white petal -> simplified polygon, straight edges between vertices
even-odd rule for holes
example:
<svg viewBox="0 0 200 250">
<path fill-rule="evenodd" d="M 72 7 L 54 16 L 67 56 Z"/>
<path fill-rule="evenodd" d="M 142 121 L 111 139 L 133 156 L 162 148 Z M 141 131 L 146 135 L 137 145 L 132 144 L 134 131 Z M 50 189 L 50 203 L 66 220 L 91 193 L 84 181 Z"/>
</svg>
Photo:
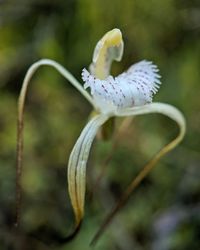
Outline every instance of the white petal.
<svg viewBox="0 0 200 250">
<path fill-rule="evenodd" d="M 89 101 L 94 108 L 96 108 L 96 105 L 93 99 L 81 85 L 73 76 L 70 72 L 61 65 L 53 60 L 47 59 L 42 59 L 31 65 L 26 74 L 22 85 L 18 102 L 18 114 L 17 135 L 18 136 L 17 143 L 17 161 L 16 168 L 17 174 L 18 176 L 16 181 L 17 189 L 17 195 L 16 193 L 17 200 L 16 217 L 17 215 L 16 221 L 16 225 L 18 224 L 19 220 L 20 208 L 21 190 L 20 177 L 21 179 L 22 166 L 23 144 L 23 130 L 24 110 L 25 102 L 27 91 L 30 81 L 34 74 L 38 69 L 39 67 L 44 66 L 50 66 L 57 70 L 60 74 L 66 78 L 80 93 Z"/>
<path fill-rule="evenodd" d="M 169 117 L 177 123 L 180 129 L 180 132 L 176 139 L 169 144 L 166 146 L 168 146 L 168 150 L 167 152 L 176 146 L 183 138 L 185 134 L 186 128 L 186 124 L 185 119 L 183 115 L 178 109 L 171 105 L 163 103 L 152 103 L 140 107 L 128 108 L 127 108 L 123 110 L 116 111 L 115 115 L 120 117 L 129 116 L 133 116 L 146 114 L 153 113 L 159 113 Z"/>
<path fill-rule="evenodd" d="M 86 166 L 91 146 L 97 132 L 100 126 L 108 120 L 109 116 L 100 114 L 102 115 L 95 116 L 92 120 L 90 120 L 81 133 L 70 155 L 68 166 L 68 185 L 69 193 L 76 220 L 76 226 L 78 226 L 82 219 L 84 212 L 85 189 L 86 187 Z"/>
</svg>

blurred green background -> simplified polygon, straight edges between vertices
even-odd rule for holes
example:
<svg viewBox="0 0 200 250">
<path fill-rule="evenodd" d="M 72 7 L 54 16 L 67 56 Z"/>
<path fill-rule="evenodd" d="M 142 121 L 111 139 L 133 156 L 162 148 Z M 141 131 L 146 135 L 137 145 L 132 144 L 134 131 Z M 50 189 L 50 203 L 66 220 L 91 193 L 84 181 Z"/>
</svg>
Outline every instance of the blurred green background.
<svg viewBox="0 0 200 250">
<path fill-rule="evenodd" d="M 147 161 L 165 144 L 175 137 L 178 131 L 175 123 L 160 115 L 148 115 L 135 118 L 130 127 L 119 138 L 113 151 L 112 140 L 106 141 L 97 140 L 93 146 L 88 165 L 87 180 L 86 215 L 79 235 L 71 242 L 62 246 L 48 246 L 56 241 L 55 235 L 67 235 L 73 227 L 74 219 L 67 191 L 67 163 L 70 152 L 77 138 L 87 121 L 91 108 L 87 101 L 64 79 L 56 71 L 49 67 L 40 68 L 31 82 L 25 109 L 25 137 L 22 186 L 23 192 L 21 226 L 18 232 L 12 228 L 15 202 L 15 175 L 17 100 L 25 73 L 30 65 L 41 58 L 51 58 L 61 63 L 81 82 L 81 68 L 89 66 L 95 44 L 106 32 L 116 27 L 122 30 L 125 46 L 124 56 L 120 63 L 113 63 L 112 74 L 117 75 L 134 63 L 143 59 L 151 60 L 159 66 L 162 79 L 162 87 L 154 100 L 174 105 L 184 112 L 187 122 L 187 134 L 183 142 L 163 159 L 132 195 L 129 201 L 106 231 L 94 249 L 127 250 L 200 250 L 200 152 L 200 98 L 200 0 L 122 0 L 111 1 L 91 0 L 0 0 L 0 250 L 56 249 L 71 250 L 89 249 L 89 242 L 107 214 L 133 178 Z M 98 186 L 96 180 L 108 155 L 112 157 Z M 119 125 L 123 120 L 116 120 Z"/>
</svg>

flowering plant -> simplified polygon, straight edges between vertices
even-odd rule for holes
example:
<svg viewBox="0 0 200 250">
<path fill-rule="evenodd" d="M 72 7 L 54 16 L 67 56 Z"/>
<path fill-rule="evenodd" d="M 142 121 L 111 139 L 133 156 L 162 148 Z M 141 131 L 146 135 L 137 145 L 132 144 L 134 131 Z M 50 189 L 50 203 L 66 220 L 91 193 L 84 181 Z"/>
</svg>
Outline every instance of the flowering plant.
<svg viewBox="0 0 200 250">
<path fill-rule="evenodd" d="M 35 71 L 42 65 L 48 65 L 53 67 L 65 77 L 90 103 L 95 111 L 93 116 L 82 131 L 70 154 L 68 165 L 68 188 L 76 222 L 75 231 L 80 227 L 84 214 L 84 209 L 86 182 L 86 167 L 91 146 L 99 128 L 108 121 L 111 117 L 121 117 L 134 116 L 151 113 L 159 113 L 169 117 L 177 123 L 180 129 L 177 137 L 158 152 L 133 181 L 116 207 L 97 233 L 97 238 L 105 226 L 113 216 L 117 210 L 125 201 L 133 190 L 151 170 L 161 157 L 171 150 L 183 139 L 185 132 L 185 120 L 181 112 L 176 108 L 168 104 L 152 102 L 153 95 L 157 92 L 160 86 L 160 77 L 157 66 L 151 62 L 144 60 L 138 63 L 134 64 L 125 72 L 116 77 L 110 76 L 110 68 L 113 60 L 120 61 L 122 56 L 124 46 L 120 29 L 113 29 L 105 34 L 102 39 L 98 42 L 94 51 L 92 62 L 90 66 L 90 70 L 83 69 L 82 74 L 82 78 L 84 82 L 84 87 L 62 66 L 53 60 L 45 59 L 39 61 L 33 64 L 29 69 L 25 77 L 20 94 L 18 105 L 18 133 L 17 156 L 17 223 L 19 220 L 19 209 L 21 196 L 20 187 L 20 179 L 22 167 L 23 129 L 23 119 L 25 99 L 29 82 Z M 85 89 L 90 88 L 91 95 Z"/>
</svg>

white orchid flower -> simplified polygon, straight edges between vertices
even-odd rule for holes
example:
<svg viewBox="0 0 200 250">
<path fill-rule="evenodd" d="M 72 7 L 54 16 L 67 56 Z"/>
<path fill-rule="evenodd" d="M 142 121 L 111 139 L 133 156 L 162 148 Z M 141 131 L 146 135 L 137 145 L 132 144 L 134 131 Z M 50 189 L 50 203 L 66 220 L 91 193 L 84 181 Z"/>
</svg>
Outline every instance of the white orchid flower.
<svg viewBox="0 0 200 250">
<path fill-rule="evenodd" d="M 96 113 L 86 125 L 82 131 L 70 154 L 68 166 L 68 188 L 70 197 L 76 220 L 76 229 L 78 229 L 84 216 L 84 210 L 86 183 L 86 167 L 92 143 L 100 127 L 112 117 L 121 117 L 134 116 L 152 113 L 159 113 L 169 117 L 177 123 L 180 129 L 177 137 L 162 149 L 153 158 L 145 167 L 136 178 L 131 185 L 129 189 L 129 194 L 141 181 L 149 172 L 162 156 L 171 150 L 183 139 L 186 129 L 185 120 L 181 112 L 176 108 L 168 104 L 152 102 L 153 95 L 157 92 L 160 86 L 160 81 L 157 66 L 151 62 L 144 60 L 138 63 L 134 64 L 125 72 L 116 77 L 110 76 L 110 68 L 113 60 L 120 61 L 123 53 L 123 44 L 122 35 L 119 29 L 113 29 L 105 34 L 102 39 L 98 42 L 94 51 L 93 60 L 89 70 L 83 69 L 82 74 L 82 78 L 84 82 L 84 87 L 65 69 L 61 65 L 54 61 L 47 59 L 40 60 L 31 66 L 26 75 L 23 84 L 19 99 L 18 130 L 18 156 L 17 173 L 18 177 L 17 184 L 17 217 L 19 217 L 20 191 L 20 181 L 22 161 L 23 133 L 23 118 L 25 98 L 27 90 L 28 84 L 34 72 L 42 65 L 48 65 L 53 67 L 61 73 L 91 104 Z M 90 88 L 91 96 L 85 89 Z"/>
</svg>

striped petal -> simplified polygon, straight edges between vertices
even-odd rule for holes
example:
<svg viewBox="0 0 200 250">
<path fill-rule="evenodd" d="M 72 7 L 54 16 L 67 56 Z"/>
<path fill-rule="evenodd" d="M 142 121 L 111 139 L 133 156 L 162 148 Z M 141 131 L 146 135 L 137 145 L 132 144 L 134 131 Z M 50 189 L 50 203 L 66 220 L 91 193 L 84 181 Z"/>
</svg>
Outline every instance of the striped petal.
<svg viewBox="0 0 200 250">
<path fill-rule="evenodd" d="M 57 70 L 60 74 L 68 80 L 89 102 L 96 110 L 96 104 L 95 104 L 93 99 L 82 86 L 73 76 L 70 72 L 61 65 L 53 60 L 47 59 L 42 59 L 31 65 L 26 74 L 23 82 L 18 101 L 18 110 L 17 133 L 17 152 L 16 175 L 17 175 L 16 182 L 16 212 L 15 225 L 18 226 L 20 220 L 21 198 L 21 176 L 22 172 L 23 150 L 23 133 L 24 114 L 25 102 L 28 88 L 30 81 L 32 78 L 35 72 L 42 66 L 50 66 Z"/>
<path fill-rule="evenodd" d="M 109 118 L 109 116 L 100 114 L 96 116 L 88 122 L 78 139 L 72 151 L 69 159 L 68 168 L 68 188 L 71 201 L 75 216 L 76 222 L 76 228 L 78 228 L 82 220 L 84 213 L 85 187 L 86 189 L 86 166 L 91 146 L 97 132 L 100 126 L 106 122 Z"/>
</svg>

